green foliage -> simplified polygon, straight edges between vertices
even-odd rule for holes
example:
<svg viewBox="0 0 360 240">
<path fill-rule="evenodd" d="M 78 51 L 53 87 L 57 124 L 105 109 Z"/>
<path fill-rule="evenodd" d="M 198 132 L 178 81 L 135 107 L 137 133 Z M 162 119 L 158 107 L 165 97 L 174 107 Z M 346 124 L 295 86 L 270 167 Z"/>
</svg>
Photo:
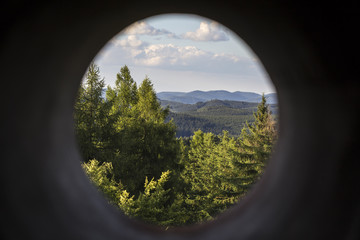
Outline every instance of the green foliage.
<svg viewBox="0 0 360 240">
<path fill-rule="evenodd" d="M 252 183 L 252 178 L 249 179 L 247 171 L 252 170 L 256 166 L 245 160 L 240 158 L 240 153 L 239 144 L 233 137 L 229 137 L 228 132 L 224 131 L 222 136 L 216 136 L 211 133 L 204 133 L 199 129 L 194 135 L 190 142 L 190 146 L 188 150 L 188 156 L 185 161 L 182 176 L 183 180 L 186 184 L 186 193 L 185 201 L 186 209 L 190 211 L 186 214 L 190 217 L 188 222 L 194 223 L 212 219 L 218 214 L 226 209 L 231 205 L 237 202 L 246 192 Z"/>
<path fill-rule="evenodd" d="M 192 136 L 194 132 L 200 129 L 204 132 L 211 132 L 219 136 L 224 130 L 229 132 L 230 135 L 235 137 L 240 135 L 243 128 L 246 127 L 246 122 L 251 124 L 255 121 L 253 114 L 257 109 L 257 103 L 230 101 L 213 100 L 206 102 L 201 102 L 194 104 L 185 104 L 174 102 L 161 100 L 162 107 L 168 107 L 171 111 L 168 118 L 173 120 L 177 127 L 176 137 L 188 137 Z M 277 112 L 277 106 L 273 104 L 269 106 L 271 110 Z"/>
<path fill-rule="evenodd" d="M 146 177 L 144 186 L 144 190 L 138 197 L 134 203 L 133 211 L 129 215 L 149 223 L 156 223 L 160 225 L 166 226 L 171 224 L 171 218 L 169 219 L 168 215 L 169 201 L 170 197 L 169 193 L 170 189 L 165 189 L 165 184 L 169 181 L 170 170 L 162 173 L 160 178 L 155 181 L 153 177 L 149 182 L 147 177 Z"/>
<path fill-rule="evenodd" d="M 272 151 L 272 148 L 276 139 L 276 126 L 270 112 L 269 107 L 266 103 L 266 100 L 263 94 L 261 103 L 258 105 L 257 110 L 254 114 L 255 122 L 251 125 L 247 123 L 245 128 L 242 131 L 240 136 L 242 152 L 242 156 L 252 160 L 264 166 L 265 162 L 269 157 Z"/>
<path fill-rule="evenodd" d="M 104 105 L 104 101 L 101 96 L 104 85 L 104 80 L 100 78 L 100 72 L 98 66 L 93 63 L 91 63 L 88 70 L 85 83 L 82 83 L 75 106 L 75 110 L 74 114 L 76 135 L 79 143 L 80 149 L 86 161 L 91 159 L 100 157 L 101 151 L 99 151 L 103 146 L 104 139 L 103 138 L 103 132 L 106 128 L 106 114 Z"/>
<path fill-rule="evenodd" d="M 158 101 L 150 79 L 146 77 L 138 89 L 127 66 L 122 67 L 117 75 L 115 88 L 108 87 L 106 91 L 106 99 L 101 98 L 101 94 L 104 87 L 104 81 L 100 80 L 99 69 L 95 64 L 91 64 L 87 74 L 87 83 L 81 87 L 78 100 L 75 107 L 76 132 L 81 152 L 86 163 L 89 159 L 95 158 L 100 162 L 112 162 L 114 170 L 114 177 L 116 181 L 121 180 L 130 192 L 138 195 L 143 186 L 143 179 L 152 177 L 159 178 L 162 172 L 176 168 L 178 163 L 179 144 L 175 136 L 176 127 L 172 121 L 165 123 L 165 119 L 169 113 L 168 109 L 163 109 Z M 137 177 L 132 177 L 135 172 Z"/>
<path fill-rule="evenodd" d="M 137 109 L 140 113 L 140 117 L 148 121 L 156 123 L 163 123 L 165 119 L 169 112 L 168 108 L 162 109 L 162 108 L 158 100 L 152 84 L 149 78 L 147 76 L 143 81 L 141 85 L 138 90 L 138 94 L 139 100 L 138 99 Z"/>
<path fill-rule="evenodd" d="M 123 113 L 125 113 L 133 106 L 137 103 L 138 96 L 137 95 L 137 87 L 136 83 L 133 79 L 130 74 L 130 71 L 126 65 L 125 66 L 121 68 L 119 73 L 117 74 L 117 78 L 115 83 L 116 87 L 117 99 L 118 97 L 117 105 Z"/>
<path fill-rule="evenodd" d="M 82 166 L 85 172 L 90 179 L 93 184 L 101 191 L 110 202 L 116 205 L 117 203 L 117 199 L 121 193 L 123 189 L 122 185 L 116 182 L 113 177 L 113 170 L 111 162 L 105 162 L 100 165 L 96 159 L 94 159 L 82 164 Z"/>
<path fill-rule="evenodd" d="M 136 199 L 134 195 L 130 196 L 129 192 L 123 188 L 121 184 L 116 182 L 113 177 L 113 171 L 112 164 L 104 162 L 101 165 L 97 160 L 93 159 L 87 163 L 83 163 L 82 166 L 91 181 L 105 196 L 113 205 L 118 207 L 127 215 L 133 218 L 140 219 L 149 223 L 156 223 L 165 226 L 172 224 L 172 220 L 167 216 L 166 211 L 168 207 L 169 193 L 170 189 L 165 189 L 165 185 L 168 181 L 170 176 L 170 171 L 163 172 L 158 180 L 154 180 L 153 177 L 149 182 L 147 177 L 146 177 L 143 190 Z"/>
<path fill-rule="evenodd" d="M 176 139 L 176 127 L 173 121 L 165 121 L 169 114 L 169 108 L 163 108 L 158 100 L 150 79 L 146 77 L 138 88 L 127 66 L 122 67 L 117 75 L 115 88 L 107 87 L 106 98 L 102 98 L 104 81 L 100 79 L 99 69 L 95 64 L 91 64 L 86 77 L 86 83 L 81 86 L 75 108 L 75 128 L 81 151 L 85 159 L 82 165 L 90 179 L 112 204 L 116 206 L 130 217 L 166 227 L 186 225 L 213 219 L 227 208 L 241 199 L 262 173 L 264 164 L 271 153 L 276 136 L 275 124 L 264 96 L 253 115 L 253 123 L 247 123 L 237 139 L 226 130 L 216 134 L 199 130 L 194 132 L 192 137 Z M 211 103 L 199 103 L 188 117 L 203 117 L 210 125 L 225 116 L 236 117 L 232 121 L 240 116 L 247 117 L 252 105 L 246 103 L 215 101 Z M 250 106 L 249 109 L 234 109 L 240 106 Z"/>
<path fill-rule="evenodd" d="M 115 170 L 115 177 L 118 181 L 121 178 L 129 190 L 137 195 L 142 190 L 143 180 L 146 177 L 152 177 L 159 178 L 162 172 L 176 167 L 179 148 L 175 135 L 176 127 L 172 122 L 165 123 L 164 121 L 168 113 L 168 109 L 162 109 L 157 99 L 151 81 L 146 77 L 138 89 L 131 77 L 128 68 L 124 67 L 118 75 L 118 85 L 114 92 L 115 98 L 114 103 L 118 102 L 119 106 L 114 105 L 119 109 L 117 122 L 114 125 L 114 130 L 115 136 L 113 148 L 116 152 L 116 156 L 112 160 Z M 132 177 L 135 171 L 137 174 L 137 178 Z"/>
</svg>

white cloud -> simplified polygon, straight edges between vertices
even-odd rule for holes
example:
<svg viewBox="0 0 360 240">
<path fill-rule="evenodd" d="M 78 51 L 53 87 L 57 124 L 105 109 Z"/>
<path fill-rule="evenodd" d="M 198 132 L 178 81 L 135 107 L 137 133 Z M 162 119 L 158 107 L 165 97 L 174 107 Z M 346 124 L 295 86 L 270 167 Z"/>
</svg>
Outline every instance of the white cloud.
<svg viewBox="0 0 360 240">
<path fill-rule="evenodd" d="M 178 46 L 174 44 L 151 44 L 145 41 L 142 41 L 137 35 L 126 35 L 120 38 L 115 38 L 110 42 L 112 43 L 108 49 L 102 55 L 102 62 L 106 62 L 109 64 L 125 64 L 129 65 L 174 70 L 188 71 L 207 72 L 212 72 L 233 73 L 251 74 L 255 62 L 251 58 L 241 57 L 233 54 L 217 53 L 200 49 L 194 46 Z"/>
<path fill-rule="evenodd" d="M 173 66 L 173 67 L 177 66 L 181 67 L 182 66 L 188 66 L 190 65 L 200 58 L 205 57 L 210 57 L 208 53 L 197 48 L 193 46 L 186 46 L 182 47 L 176 46 L 172 44 L 157 44 L 155 45 L 150 45 L 144 48 L 142 54 L 135 56 L 135 62 L 142 65 L 149 66 L 169 66 L 167 67 Z"/>
<path fill-rule="evenodd" d="M 166 35 L 170 37 L 175 37 L 177 36 L 173 33 L 167 30 L 163 29 L 157 29 L 148 24 L 147 22 L 143 21 L 138 21 L 140 22 L 136 22 L 128 27 L 123 31 L 124 34 L 131 35 L 146 35 L 153 36 L 162 35 Z"/>
<path fill-rule="evenodd" d="M 115 46 L 118 46 L 130 48 L 138 48 L 143 46 L 147 44 L 145 43 L 139 39 L 134 35 L 130 35 L 123 39 L 113 39 L 112 42 Z"/>
<path fill-rule="evenodd" d="M 173 44 L 147 44 L 139 40 L 135 37 L 128 38 L 121 41 L 119 46 L 122 46 L 122 57 L 126 57 L 126 63 L 146 67 L 153 67 L 165 69 L 212 72 L 236 72 L 241 70 L 245 65 L 249 66 L 249 59 L 241 58 L 235 55 L 227 54 L 219 54 L 202 50 L 194 46 L 177 46 Z"/>
<path fill-rule="evenodd" d="M 194 32 L 187 32 L 181 36 L 185 39 L 188 39 L 196 41 L 227 41 L 230 39 L 217 22 L 213 22 L 209 23 L 204 21 L 200 23 L 200 27 Z"/>
<path fill-rule="evenodd" d="M 215 22 L 205 21 L 200 23 L 184 24 L 168 29 L 174 29 L 178 35 L 165 29 L 156 28 L 155 22 L 154 27 L 146 21 L 140 21 L 128 27 L 119 35 L 114 37 L 98 55 L 95 59 L 108 84 L 114 85 L 116 75 L 124 64 L 128 65 L 134 78 L 140 81 L 147 75 L 151 78 L 158 91 L 172 90 L 187 91 L 198 89 L 208 90 L 215 89 L 254 91 L 257 86 L 260 90 L 261 81 L 267 77 L 261 67 L 261 62 L 253 56 L 245 54 L 243 50 L 234 47 L 232 33 L 226 28 Z M 168 22 L 158 26 L 171 26 Z M 229 41 L 220 43 L 212 44 L 217 41 Z"/>
<path fill-rule="evenodd" d="M 170 38 L 183 39 L 187 39 L 195 41 L 228 41 L 229 39 L 227 32 L 226 34 L 226 29 L 222 28 L 220 24 L 214 21 L 210 22 L 202 21 L 198 29 L 194 32 L 187 32 L 179 36 L 174 33 L 169 31 L 165 29 L 159 29 L 155 28 L 144 21 L 136 22 L 128 27 L 123 31 L 123 34 L 128 35 L 138 35 L 157 36 L 164 35 Z"/>
<path fill-rule="evenodd" d="M 136 35 L 129 35 L 125 37 L 127 38 L 115 38 L 111 40 L 111 44 L 115 47 L 112 47 L 113 50 L 119 47 L 121 51 L 125 51 L 129 56 L 130 57 L 134 57 L 142 53 L 144 48 L 149 44 L 145 42 L 140 40 Z"/>
</svg>

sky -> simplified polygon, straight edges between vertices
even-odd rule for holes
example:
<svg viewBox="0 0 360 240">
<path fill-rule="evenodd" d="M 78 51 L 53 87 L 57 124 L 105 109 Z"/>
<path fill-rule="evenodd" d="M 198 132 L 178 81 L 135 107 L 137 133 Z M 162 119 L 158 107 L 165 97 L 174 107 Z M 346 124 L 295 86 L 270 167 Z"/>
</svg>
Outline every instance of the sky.
<svg viewBox="0 0 360 240">
<path fill-rule="evenodd" d="M 258 58 L 240 37 L 224 26 L 212 20 L 193 15 L 177 14 L 167 14 L 153 17 L 138 21 L 129 26 L 111 39 L 94 58 L 94 62 L 99 66 L 101 76 L 105 78 L 106 85 L 114 86 L 117 74 L 122 66 L 127 65 L 134 80 L 139 84 L 146 76 L 150 78 L 156 92 L 170 91 L 183 92 L 198 90 L 208 91 L 210 90 L 245 91 L 260 93 L 275 93 L 274 87 Z"/>
</svg>

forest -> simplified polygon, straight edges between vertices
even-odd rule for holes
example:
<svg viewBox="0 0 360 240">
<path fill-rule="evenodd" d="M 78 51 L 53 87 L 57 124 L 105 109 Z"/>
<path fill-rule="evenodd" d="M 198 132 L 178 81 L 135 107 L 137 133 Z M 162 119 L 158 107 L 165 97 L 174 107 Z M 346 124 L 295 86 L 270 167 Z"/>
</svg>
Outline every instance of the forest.
<svg viewBox="0 0 360 240">
<path fill-rule="evenodd" d="M 239 136 L 246 123 L 253 124 L 254 120 L 253 113 L 256 111 L 258 103 L 254 102 L 236 101 L 214 99 L 203 102 L 198 102 L 194 104 L 186 104 L 178 102 L 159 99 L 162 106 L 165 107 L 169 107 L 170 111 L 167 120 L 172 119 L 177 127 L 176 132 L 176 137 L 188 137 L 192 136 L 194 132 L 200 129 L 204 132 L 210 132 L 219 135 L 225 130 L 233 137 Z M 268 104 L 273 118 L 276 122 L 278 114 L 278 108 L 277 104 Z M 196 95 L 195 93 L 200 91 L 194 91 L 188 100 L 185 96 L 181 96 L 183 101 L 191 101 Z M 270 101 L 273 101 L 274 94 L 269 94 L 265 96 L 266 100 L 270 97 Z M 165 94 L 158 94 L 158 98 L 163 96 Z"/>
<path fill-rule="evenodd" d="M 173 120 L 169 119 L 170 111 L 169 107 L 165 108 L 160 104 L 150 79 L 146 77 L 138 87 L 127 66 L 122 67 L 117 75 L 114 87 L 107 86 L 105 97 L 103 97 L 104 81 L 101 77 L 99 67 L 93 63 L 89 67 L 78 94 L 74 109 L 75 132 L 79 148 L 83 158 L 82 166 L 92 183 L 100 190 L 107 200 L 131 218 L 139 219 L 148 223 L 159 225 L 165 228 L 193 224 L 215 219 L 217 215 L 241 199 L 255 182 L 260 178 L 277 138 L 277 125 L 264 96 L 254 111 L 251 123 L 246 122 L 238 136 L 231 136 L 227 130 L 217 134 L 195 129 L 190 138 L 176 138 L 177 127 Z"/>
<path fill-rule="evenodd" d="M 180 103 L 165 103 L 164 101 L 160 101 L 163 106 L 170 106 L 170 112 L 167 119 L 172 119 L 177 127 L 176 134 L 177 137 L 189 137 L 193 135 L 194 131 L 201 130 L 204 132 L 210 132 L 218 135 L 222 133 L 224 130 L 228 132 L 230 136 L 235 137 L 240 135 L 243 128 L 245 127 L 246 123 L 253 124 L 254 120 L 253 113 L 256 111 L 258 103 L 254 103 L 231 101 L 212 100 L 205 102 L 200 102 L 196 104 L 186 104 L 192 107 L 174 107 Z M 274 120 L 277 120 L 277 105 L 273 104 L 269 106 Z"/>
</svg>

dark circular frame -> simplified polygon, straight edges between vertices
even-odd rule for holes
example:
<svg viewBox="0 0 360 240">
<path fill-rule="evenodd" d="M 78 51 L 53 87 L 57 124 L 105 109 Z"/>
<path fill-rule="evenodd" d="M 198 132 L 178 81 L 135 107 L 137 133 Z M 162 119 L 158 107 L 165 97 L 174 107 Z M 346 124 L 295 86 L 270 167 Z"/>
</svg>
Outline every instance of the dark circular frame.
<svg viewBox="0 0 360 240">
<path fill-rule="evenodd" d="M 360 239 L 360 186 L 358 182 L 359 165 L 357 149 L 359 145 L 358 102 L 359 87 L 356 60 L 359 41 L 351 35 L 358 19 L 357 7 L 354 1 L 337 5 L 315 1 L 310 5 L 305 2 L 263 1 L 259 0 L 245 1 L 210 1 L 184 0 L 180 2 L 160 1 L 74 1 L 70 2 L 55 0 L 51 2 L 34 1 L 30 3 L 25 1 L 6 2 L 1 10 L 2 32 L 0 55 L 3 81 L 1 131 L 2 164 L 1 185 L 3 203 L 1 213 L 4 220 L 0 234 L 3 239 L 226 239 Z M 90 61 L 107 41 L 125 27 L 138 20 L 164 13 L 190 13 L 216 20 L 236 33 L 251 47 L 262 62 L 274 83 L 279 96 L 280 112 L 280 137 L 274 154 L 264 176 L 253 191 L 239 204 L 213 222 L 166 231 L 130 220 L 117 211 L 104 200 L 90 183 L 82 171 L 73 131 L 73 106 L 80 81 Z"/>
</svg>

